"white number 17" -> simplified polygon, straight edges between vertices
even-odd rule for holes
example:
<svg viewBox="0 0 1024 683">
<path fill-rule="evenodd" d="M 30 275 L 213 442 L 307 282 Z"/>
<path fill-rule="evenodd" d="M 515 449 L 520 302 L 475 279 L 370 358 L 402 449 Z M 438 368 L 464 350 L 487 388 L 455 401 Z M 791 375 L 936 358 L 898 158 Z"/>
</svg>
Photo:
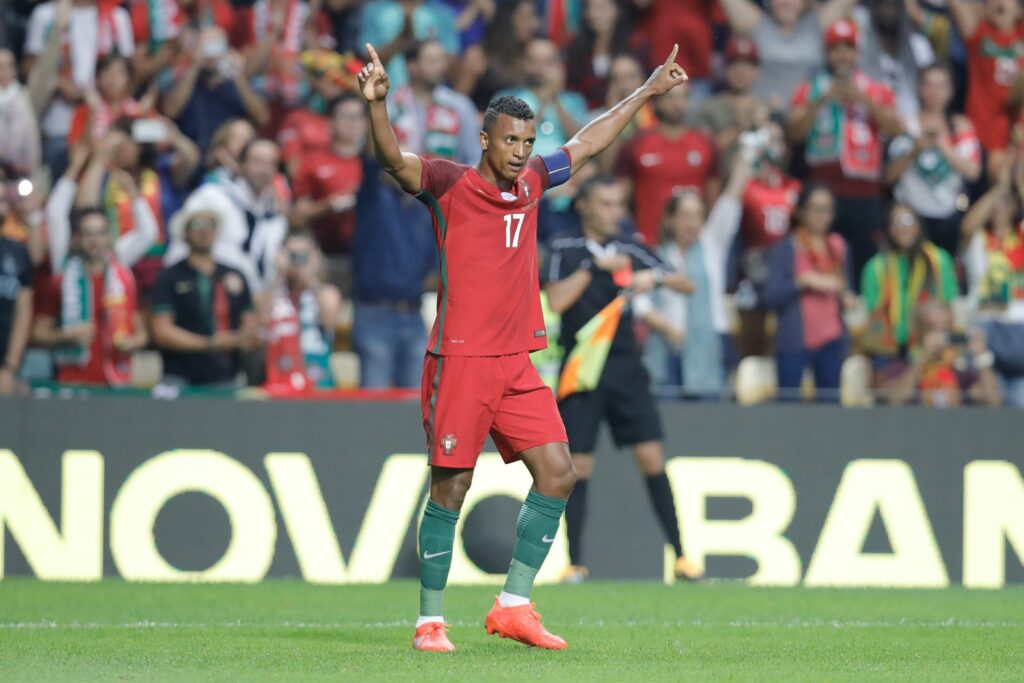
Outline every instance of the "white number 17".
<svg viewBox="0 0 1024 683">
<path fill-rule="evenodd" d="M 522 213 L 504 214 L 506 248 L 517 248 L 519 243 L 519 238 L 525 215 Z M 515 223 L 514 235 L 512 230 L 513 220 Z"/>
</svg>

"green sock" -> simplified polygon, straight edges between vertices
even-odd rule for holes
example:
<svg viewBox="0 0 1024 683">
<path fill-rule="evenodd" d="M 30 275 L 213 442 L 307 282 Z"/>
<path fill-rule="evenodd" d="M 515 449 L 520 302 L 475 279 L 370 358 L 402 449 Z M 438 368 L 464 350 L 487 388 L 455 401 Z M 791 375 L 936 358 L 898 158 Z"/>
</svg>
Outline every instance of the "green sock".
<svg viewBox="0 0 1024 683">
<path fill-rule="evenodd" d="M 443 593 L 450 570 L 456 525 L 459 516 L 458 512 L 448 510 L 428 499 L 421 523 L 418 536 L 421 587 L 420 594 L 420 616 L 443 616 Z"/>
<path fill-rule="evenodd" d="M 519 515 L 517 526 L 517 539 L 508 575 L 504 587 L 505 592 L 529 599 L 535 578 L 547 555 L 556 535 L 561 517 L 566 505 L 566 500 L 548 497 L 531 490 L 526 499 Z"/>
</svg>

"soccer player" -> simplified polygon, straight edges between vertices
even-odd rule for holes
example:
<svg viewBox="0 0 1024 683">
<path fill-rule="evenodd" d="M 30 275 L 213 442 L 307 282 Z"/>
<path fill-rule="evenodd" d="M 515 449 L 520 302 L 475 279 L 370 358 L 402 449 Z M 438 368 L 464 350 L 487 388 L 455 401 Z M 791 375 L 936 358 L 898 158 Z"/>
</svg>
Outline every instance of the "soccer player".
<svg viewBox="0 0 1024 683">
<path fill-rule="evenodd" d="M 375 153 L 385 171 L 430 208 L 439 251 L 441 275 L 437 319 L 429 340 L 422 379 L 422 412 L 431 469 L 430 495 L 419 531 L 420 613 L 412 645 L 422 651 L 453 651 L 443 618 L 442 599 L 450 566 L 457 520 L 485 439 L 489 433 L 507 464 L 522 459 L 534 480 L 520 514 L 512 561 L 504 588 L 485 620 L 487 632 L 546 649 L 565 649 L 566 641 L 543 628 L 530 600 L 532 584 L 547 555 L 576 478 L 556 400 L 530 363 L 529 352 L 547 347 L 540 301 L 536 239 L 538 200 L 546 189 L 559 185 L 610 144 L 649 99 L 668 92 L 688 78 L 675 59 L 678 46 L 640 88 L 578 132 L 567 144 L 547 156 L 530 158 L 536 135 L 534 112 L 520 98 L 499 97 L 488 106 L 479 138 L 483 156 L 476 168 L 441 159 L 429 159 L 401 151 L 388 117 L 385 101 L 390 83 L 376 51 L 367 43 L 371 61 L 358 75 L 362 95 L 368 101 Z"/>
</svg>

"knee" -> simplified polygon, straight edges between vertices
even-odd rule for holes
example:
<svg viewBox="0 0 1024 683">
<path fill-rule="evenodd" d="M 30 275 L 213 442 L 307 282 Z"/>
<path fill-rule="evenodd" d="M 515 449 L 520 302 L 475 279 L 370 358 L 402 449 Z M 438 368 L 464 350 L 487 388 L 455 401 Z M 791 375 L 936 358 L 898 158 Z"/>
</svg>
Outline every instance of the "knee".
<svg viewBox="0 0 1024 683">
<path fill-rule="evenodd" d="M 563 467 L 558 468 L 550 477 L 548 483 L 549 488 L 553 491 L 552 497 L 567 499 L 574 488 L 579 478 L 579 475 L 572 459 L 567 458 Z"/>
<path fill-rule="evenodd" d="M 446 509 L 457 512 L 461 510 L 472 481 L 472 470 L 466 474 L 448 478 L 431 486 L 431 500 Z"/>
</svg>

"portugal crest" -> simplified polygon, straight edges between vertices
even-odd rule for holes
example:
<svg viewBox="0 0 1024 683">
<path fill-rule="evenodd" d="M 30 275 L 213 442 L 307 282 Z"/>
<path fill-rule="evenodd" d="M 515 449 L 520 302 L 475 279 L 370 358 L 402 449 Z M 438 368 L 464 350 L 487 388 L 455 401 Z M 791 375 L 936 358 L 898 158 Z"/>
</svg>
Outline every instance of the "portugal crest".
<svg viewBox="0 0 1024 683">
<path fill-rule="evenodd" d="M 440 444 L 443 450 L 444 454 L 450 456 L 457 445 L 457 438 L 452 434 L 447 434 L 441 439 Z"/>
</svg>

